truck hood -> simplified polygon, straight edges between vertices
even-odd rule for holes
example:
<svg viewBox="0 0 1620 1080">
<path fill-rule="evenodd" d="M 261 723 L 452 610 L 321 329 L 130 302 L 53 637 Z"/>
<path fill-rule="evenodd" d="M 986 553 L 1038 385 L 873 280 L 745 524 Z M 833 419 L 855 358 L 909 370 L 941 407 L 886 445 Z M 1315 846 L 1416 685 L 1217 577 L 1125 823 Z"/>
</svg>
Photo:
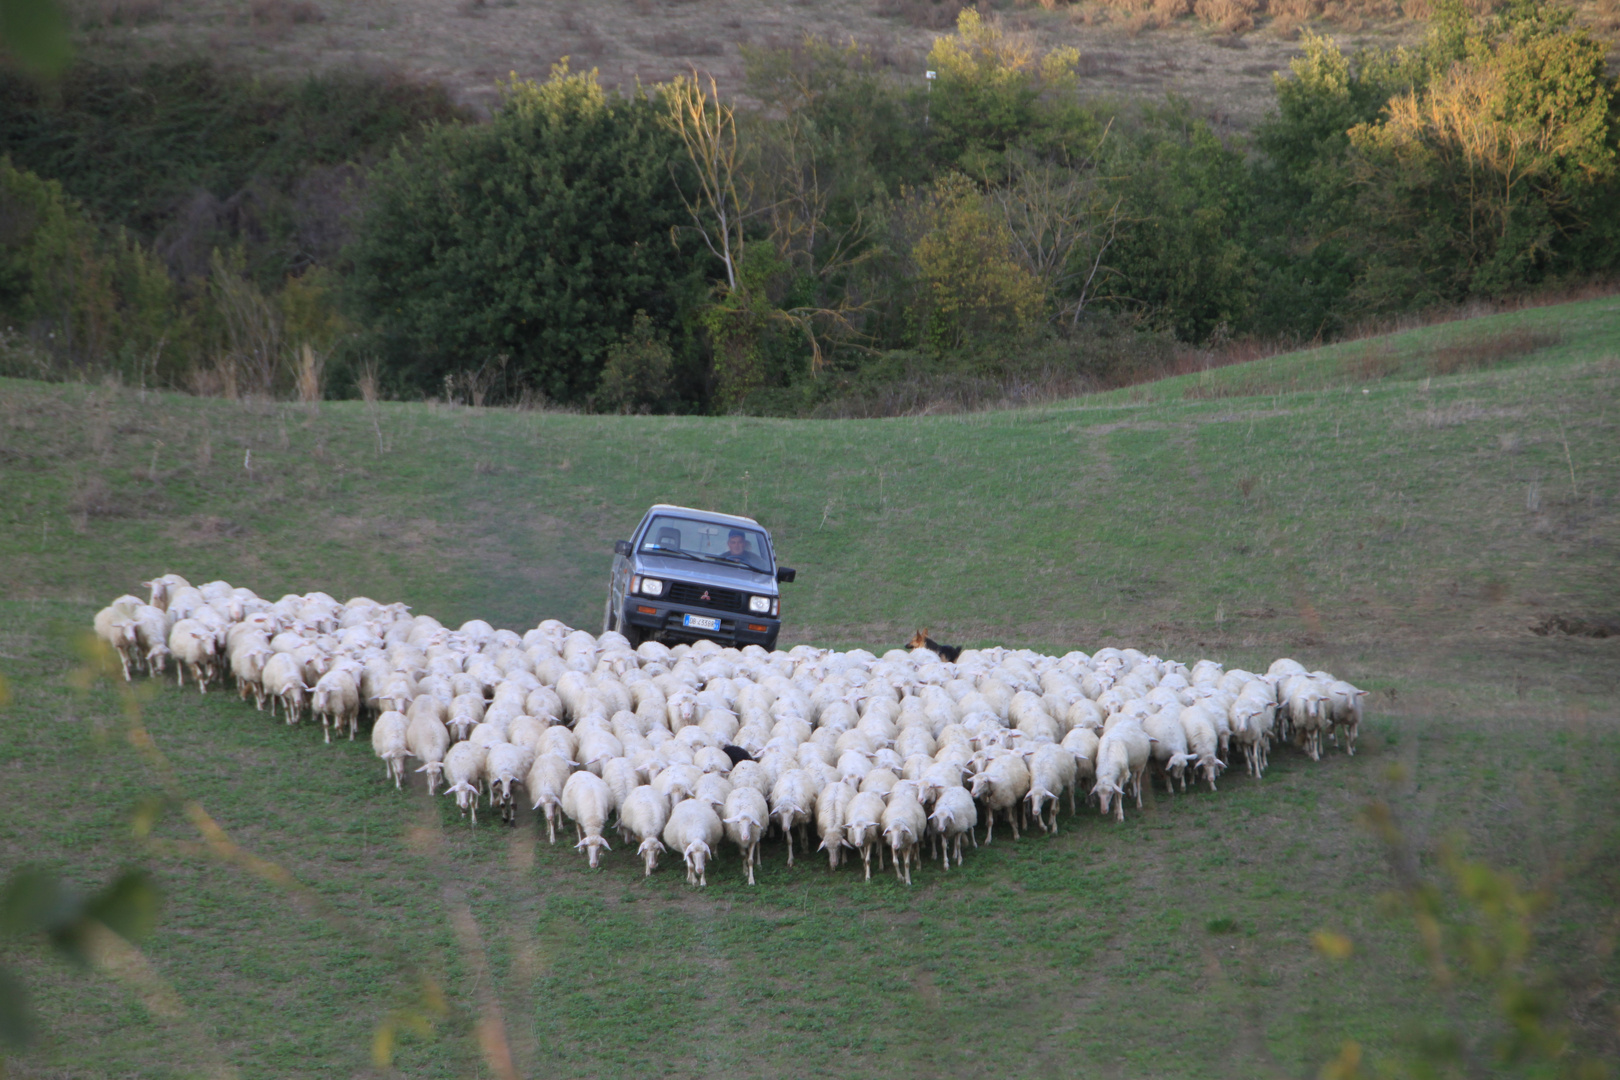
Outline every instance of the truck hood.
<svg viewBox="0 0 1620 1080">
<path fill-rule="evenodd" d="M 739 566 L 728 566 L 700 561 L 641 553 L 635 558 L 635 572 L 653 577 L 684 581 L 725 588 L 750 591 L 756 594 L 775 596 L 778 592 L 774 574 L 753 571 Z"/>
</svg>

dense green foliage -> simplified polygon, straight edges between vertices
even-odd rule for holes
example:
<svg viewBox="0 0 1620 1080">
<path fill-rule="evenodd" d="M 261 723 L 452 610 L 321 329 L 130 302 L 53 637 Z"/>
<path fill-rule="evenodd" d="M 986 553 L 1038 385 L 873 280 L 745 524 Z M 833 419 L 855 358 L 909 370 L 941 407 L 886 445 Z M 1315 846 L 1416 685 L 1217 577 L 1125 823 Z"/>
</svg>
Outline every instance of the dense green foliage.
<svg viewBox="0 0 1620 1080">
<path fill-rule="evenodd" d="M 91 247 L 155 255 L 175 279 L 173 326 L 158 332 L 171 363 L 157 378 L 207 391 L 287 393 L 297 381 L 286 359 L 307 345 L 338 360 L 332 386 L 342 393 L 366 363 L 391 393 L 440 395 L 496 369 L 495 397 L 532 393 L 587 408 L 695 411 L 817 411 L 890 371 L 1018 385 L 1035 354 L 1073 389 L 1121 384 L 1157 368 L 1164 334 L 1196 348 L 1237 338 L 1325 339 L 1370 318 L 1603 277 L 1620 268 L 1620 95 L 1598 42 L 1560 6 L 1512 0 L 1481 16 L 1478 5 L 1444 0 L 1420 47 L 1348 53 L 1309 33 L 1289 76 L 1276 79 L 1277 110 L 1247 138 L 1212 127 L 1188 101 L 1122 105 L 1078 96 L 1074 50 L 1038 51 L 970 8 L 931 48 L 927 85 L 902 85 L 860 49 L 815 41 L 745 52 L 747 97 L 761 107 L 739 113 L 689 79 L 626 96 L 563 69 L 544 83 L 513 83 L 488 122 L 468 123 L 431 92 L 379 80 L 242 81 L 200 63 L 126 73 L 75 69 L 55 93 L 0 76 L 0 142 L 20 168 L 56 181 L 102 236 Z M 0 302 L 38 350 L 58 355 L 69 308 L 50 275 L 34 275 Z M 657 393 L 630 390 L 622 372 L 655 339 L 670 351 Z M 73 332 L 74 343 L 111 341 L 70 359 L 129 371 L 127 356 L 152 346 Z M 315 269 L 295 319 L 279 294 Z M 616 347 L 617 373 L 604 384 L 604 363 Z"/>
<path fill-rule="evenodd" d="M 547 83 L 515 82 L 504 86 L 502 103 L 487 125 L 436 125 L 416 146 L 397 152 L 374 176 L 373 200 L 354 250 L 353 291 L 376 332 L 380 353 L 408 382 L 431 387 L 471 359 L 508 355 L 516 377 L 555 400 L 577 404 L 595 388 L 606 349 L 630 331 L 634 312 L 644 310 L 662 327 L 676 321 L 703 265 L 675 236 L 684 219 L 680 176 L 671 174 L 676 152 L 655 98 L 640 95 L 626 98 L 603 91 L 592 74 L 570 74 L 563 68 Z"/>
<path fill-rule="evenodd" d="M 102 233 L 56 182 L 16 168 L 8 158 L 0 155 L 0 311 L 10 331 L 17 324 L 42 328 L 50 349 L 77 367 L 110 367 L 135 382 L 163 382 L 174 373 L 172 361 L 177 352 L 164 346 L 182 341 L 190 328 L 177 304 L 173 282 L 158 261 L 122 231 Z M 42 352 L 32 352 L 38 366 L 30 371 L 29 350 L 7 349 L 7 374 L 39 375 L 48 372 L 49 360 Z"/>
<path fill-rule="evenodd" d="M 442 89 L 396 79 L 337 73 L 290 82 L 267 81 L 227 71 L 205 60 L 192 60 L 128 70 L 80 65 L 46 85 L 0 67 L 0 150 L 22 168 L 56 180 L 96 218 L 126 227 L 137 240 L 156 247 L 181 278 L 206 275 L 210 248 L 244 245 L 256 280 L 265 287 L 339 256 L 364 170 L 398 139 L 430 121 L 461 117 Z"/>
</svg>

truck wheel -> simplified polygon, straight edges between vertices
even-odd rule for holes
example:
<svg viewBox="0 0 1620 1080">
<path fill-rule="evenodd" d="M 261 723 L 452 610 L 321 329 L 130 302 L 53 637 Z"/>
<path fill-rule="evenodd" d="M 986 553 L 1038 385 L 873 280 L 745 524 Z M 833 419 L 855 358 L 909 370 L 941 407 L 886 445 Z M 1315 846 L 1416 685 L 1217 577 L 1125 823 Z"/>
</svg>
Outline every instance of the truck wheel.
<svg viewBox="0 0 1620 1080">
<path fill-rule="evenodd" d="M 632 650 L 636 648 L 650 637 L 649 633 L 636 626 L 627 624 L 622 632 Z"/>
</svg>

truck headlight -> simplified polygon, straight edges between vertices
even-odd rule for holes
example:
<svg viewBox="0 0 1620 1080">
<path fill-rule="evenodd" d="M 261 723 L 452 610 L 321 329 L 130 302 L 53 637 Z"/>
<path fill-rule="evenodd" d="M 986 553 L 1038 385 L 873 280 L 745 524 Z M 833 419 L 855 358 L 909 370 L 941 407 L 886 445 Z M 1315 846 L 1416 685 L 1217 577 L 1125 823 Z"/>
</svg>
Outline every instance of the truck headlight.
<svg viewBox="0 0 1620 1080">
<path fill-rule="evenodd" d="M 771 608 L 771 598 L 764 596 L 751 596 L 749 599 L 749 610 L 754 613 L 765 614 L 770 612 Z"/>
<path fill-rule="evenodd" d="M 653 578 L 642 578 L 640 584 L 640 592 L 644 595 L 655 597 L 661 596 L 664 590 L 664 583 L 662 580 Z"/>
</svg>

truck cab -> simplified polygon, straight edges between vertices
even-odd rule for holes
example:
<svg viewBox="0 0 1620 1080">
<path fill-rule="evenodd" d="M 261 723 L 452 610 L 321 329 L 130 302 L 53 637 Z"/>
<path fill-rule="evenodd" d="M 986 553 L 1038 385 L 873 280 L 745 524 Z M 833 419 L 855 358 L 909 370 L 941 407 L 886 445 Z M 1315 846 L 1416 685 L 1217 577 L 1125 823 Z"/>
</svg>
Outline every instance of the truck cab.
<svg viewBox="0 0 1620 1080">
<path fill-rule="evenodd" d="M 753 643 L 774 650 L 781 624 L 779 584 L 795 580 L 795 570 L 778 565 L 769 532 L 754 519 L 659 503 L 648 510 L 630 539 L 616 542 L 603 629 L 621 632 L 634 646 L 652 639 L 670 643 L 703 639 L 738 647 Z"/>
</svg>

